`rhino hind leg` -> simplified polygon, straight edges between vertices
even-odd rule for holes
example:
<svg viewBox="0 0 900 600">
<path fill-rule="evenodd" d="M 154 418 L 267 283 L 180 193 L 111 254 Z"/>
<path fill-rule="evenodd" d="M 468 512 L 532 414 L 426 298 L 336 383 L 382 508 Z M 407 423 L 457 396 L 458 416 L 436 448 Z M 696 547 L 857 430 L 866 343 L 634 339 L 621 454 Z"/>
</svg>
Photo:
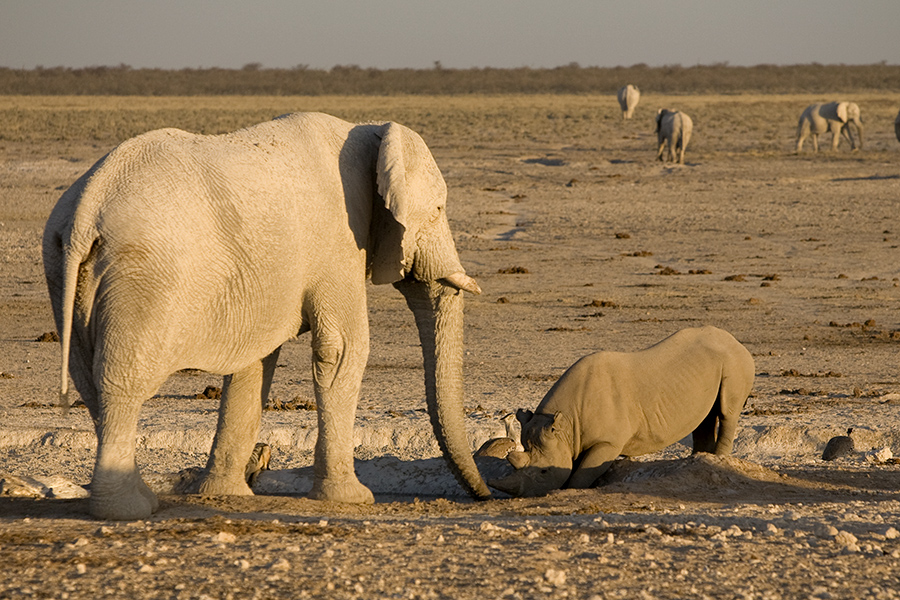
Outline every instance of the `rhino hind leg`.
<svg viewBox="0 0 900 600">
<path fill-rule="evenodd" d="M 693 442 L 693 454 L 702 453 L 713 453 L 716 449 L 716 428 L 719 417 L 718 400 L 716 402 L 709 413 L 699 425 L 695 429 L 692 434 Z"/>
</svg>

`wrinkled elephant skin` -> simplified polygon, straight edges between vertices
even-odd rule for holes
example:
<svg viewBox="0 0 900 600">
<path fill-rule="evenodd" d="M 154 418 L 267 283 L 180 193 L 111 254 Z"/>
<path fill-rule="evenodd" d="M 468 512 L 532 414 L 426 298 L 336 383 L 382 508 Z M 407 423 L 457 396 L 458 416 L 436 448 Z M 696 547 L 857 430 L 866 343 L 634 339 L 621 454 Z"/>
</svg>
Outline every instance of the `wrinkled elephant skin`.
<svg viewBox="0 0 900 600">
<path fill-rule="evenodd" d="M 660 450 L 693 432 L 693 451 L 730 454 L 740 413 L 751 390 L 754 377 L 754 362 L 749 352 L 728 332 L 709 326 L 678 331 L 650 348 L 634 353 L 600 352 L 583 357 L 567 370 L 546 395 L 535 411 L 519 410 L 516 417 L 521 421 L 524 452 L 510 452 L 506 458 L 517 470 L 505 478 L 488 481 L 491 487 L 516 496 L 537 496 L 562 487 L 585 488 L 593 486 L 617 457 L 642 455 Z"/>
</svg>

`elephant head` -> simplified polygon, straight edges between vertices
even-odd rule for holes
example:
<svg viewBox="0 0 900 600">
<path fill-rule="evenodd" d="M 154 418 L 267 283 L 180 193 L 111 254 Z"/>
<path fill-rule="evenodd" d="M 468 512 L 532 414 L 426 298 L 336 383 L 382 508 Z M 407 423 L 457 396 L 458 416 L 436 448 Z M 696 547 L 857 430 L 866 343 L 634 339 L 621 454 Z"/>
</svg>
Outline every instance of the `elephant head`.
<svg viewBox="0 0 900 600">
<path fill-rule="evenodd" d="M 503 478 L 490 481 L 490 486 L 514 496 L 538 496 L 563 487 L 571 475 L 573 468 L 573 425 L 570 418 L 561 412 L 550 414 L 534 413 L 528 410 L 518 409 L 516 416 L 522 426 L 522 441 L 524 452 L 512 451 L 507 455 L 507 459 L 517 471 Z"/>
<path fill-rule="evenodd" d="M 436 437 L 449 466 L 463 487 L 476 499 L 490 498 L 490 492 L 477 470 L 468 442 L 464 423 L 462 366 L 463 354 L 463 290 L 476 294 L 481 292 L 476 282 L 466 274 L 459 260 L 445 211 L 447 188 L 432 155 L 419 135 L 395 123 L 387 123 L 382 131 L 376 172 L 378 191 L 385 204 L 376 208 L 373 218 L 373 245 L 370 261 L 372 283 L 392 283 L 404 296 L 415 317 L 423 352 L 427 406 Z"/>
</svg>

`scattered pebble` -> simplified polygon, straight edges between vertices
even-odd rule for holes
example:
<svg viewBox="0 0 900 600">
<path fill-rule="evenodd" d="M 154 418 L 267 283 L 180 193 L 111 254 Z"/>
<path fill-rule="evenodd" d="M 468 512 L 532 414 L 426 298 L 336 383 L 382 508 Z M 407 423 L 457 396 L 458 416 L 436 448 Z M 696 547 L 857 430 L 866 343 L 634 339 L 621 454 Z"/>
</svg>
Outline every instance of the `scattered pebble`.
<svg viewBox="0 0 900 600">
<path fill-rule="evenodd" d="M 220 532 L 213 536 L 213 541 L 217 543 L 226 544 L 234 543 L 236 541 L 236 537 L 234 534 L 227 532 Z"/>
<path fill-rule="evenodd" d="M 566 581 L 566 572 L 562 570 L 558 570 L 551 568 L 546 570 L 544 576 L 545 580 L 552 585 L 559 587 L 563 586 Z"/>
</svg>

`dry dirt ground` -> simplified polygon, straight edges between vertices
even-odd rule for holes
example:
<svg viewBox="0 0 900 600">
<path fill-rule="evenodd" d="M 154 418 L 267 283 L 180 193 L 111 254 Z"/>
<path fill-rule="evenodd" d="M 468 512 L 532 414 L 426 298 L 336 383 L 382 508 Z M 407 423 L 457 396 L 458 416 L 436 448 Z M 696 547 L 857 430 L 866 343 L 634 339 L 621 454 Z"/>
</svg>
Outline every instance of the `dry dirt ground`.
<svg viewBox="0 0 900 600">
<path fill-rule="evenodd" d="M 582 355 L 601 349 L 637 350 L 685 326 L 712 324 L 730 331 L 753 352 L 757 375 L 732 458 L 692 457 L 683 443 L 650 457 L 619 463 L 600 489 L 557 492 L 543 498 L 468 502 L 444 477 L 424 412 L 421 361 L 411 314 L 391 287 L 369 287 L 372 349 L 358 413 L 357 449 L 361 479 L 376 490 L 375 506 L 341 506 L 310 501 L 301 494 L 315 436 L 313 411 L 298 409 L 266 411 L 261 439 L 273 447 L 272 471 L 260 478 L 262 494 L 245 499 L 165 495 L 154 518 L 134 523 L 97 522 L 86 516 L 86 501 L 0 497 L 0 598 L 284 598 L 900 598 L 900 466 L 871 456 L 887 447 L 900 455 L 900 145 L 892 133 L 900 95 L 856 93 L 867 129 L 863 152 L 792 153 L 797 116 L 809 102 L 833 99 L 808 96 L 644 96 L 633 121 L 623 122 L 613 97 L 112 99 L 0 98 L 0 472 L 20 476 L 62 476 L 81 486 L 89 483 L 95 439 L 83 407 L 62 415 L 53 406 L 58 386 L 59 345 L 35 340 L 54 329 L 43 282 L 39 247 L 43 222 L 60 193 L 127 132 L 170 124 L 213 133 L 293 110 L 322 110 L 350 119 L 394 119 L 416 128 L 430 145 L 450 187 L 449 212 L 463 262 L 485 292 L 467 300 L 466 396 L 473 447 L 502 431 L 501 416 L 518 407 L 533 408 L 565 368 Z M 216 401 L 195 396 L 220 379 L 202 372 L 177 373 L 144 407 L 139 444 L 139 465 L 164 488 L 164 474 L 204 464 L 215 423 Z M 696 126 L 684 167 L 656 162 L 653 117 L 661 105 L 684 109 Z M 271 396 L 289 408 L 310 403 L 308 338 L 286 343 Z M 857 453 L 826 463 L 819 458 L 828 439 L 853 427 Z"/>
</svg>

